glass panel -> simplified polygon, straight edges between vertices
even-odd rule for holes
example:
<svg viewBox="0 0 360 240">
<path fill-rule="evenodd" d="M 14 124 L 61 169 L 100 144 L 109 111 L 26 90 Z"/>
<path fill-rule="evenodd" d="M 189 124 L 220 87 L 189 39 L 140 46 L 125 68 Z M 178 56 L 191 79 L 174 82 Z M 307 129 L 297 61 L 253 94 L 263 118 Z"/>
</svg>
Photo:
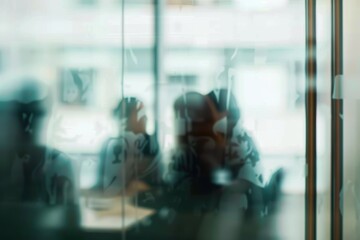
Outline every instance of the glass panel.
<svg viewBox="0 0 360 240">
<path fill-rule="evenodd" d="M 152 1 L 127 1 L 125 5 L 124 28 L 122 30 L 122 1 L 77 0 L 51 1 L 36 0 L 24 1 L 14 1 L 0 1 L 0 121 L 1 125 L 0 136 L 0 191 L 1 225 L 10 227 L 4 229 L 1 234 L 1 239 L 73 239 L 95 237 L 118 236 L 125 227 L 136 222 L 133 217 L 139 215 L 136 220 L 142 219 L 154 211 L 138 209 L 129 203 L 125 206 L 130 215 L 122 214 L 120 206 L 128 199 L 118 193 L 118 188 L 112 187 L 120 181 L 113 181 L 113 177 L 118 177 L 119 166 L 124 158 L 121 139 L 117 141 L 123 130 L 125 122 L 119 119 L 119 102 L 122 97 L 122 91 L 128 97 L 139 97 L 147 108 L 142 108 L 141 114 L 147 117 L 148 133 L 154 133 L 154 117 L 152 109 L 154 105 L 153 76 L 153 14 Z M 112 161 L 107 166 L 102 163 L 107 160 Z M 124 71 L 124 85 L 121 76 Z M 124 70 L 122 56 L 124 52 Z M 122 35 L 125 41 L 122 46 Z"/>
<path fill-rule="evenodd" d="M 248 1 L 197 1 L 193 4 L 189 1 L 169 1 L 165 8 L 164 31 L 164 67 L 165 81 L 160 87 L 160 99 L 168 99 L 160 102 L 161 115 L 160 142 L 168 168 L 166 176 L 175 182 L 175 187 L 179 203 L 173 207 L 178 217 L 169 225 L 170 231 L 177 231 L 183 238 L 196 239 L 250 238 L 304 239 L 305 134 L 304 97 L 305 92 L 304 57 L 305 22 L 303 1 L 277 1 L 272 4 L 253 4 Z M 242 154 L 248 151 L 250 155 L 245 158 Z M 240 118 L 235 117 L 240 108 Z"/>
<path fill-rule="evenodd" d="M 1 215 L 1 222 L 12 225 L 2 233 L 13 238 L 35 236 L 42 238 L 141 239 L 304 239 L 305 143 L 305 66 L 305 22 L 304 1 L 277 0 L 269 1 L 227 0 L 177 0 L 159 1 L 164 4 L 161 21 L 163 45 L 159 46 L 155 39 L 154 0 L 78 0 L 74 1 L 15 0 L 0 2 L 0 123 L 3 128 L 0 132 L 0 207 L 6 214 Z M 318 190 L 319 229 L 318 238 L 328 239 L 327 218 L 329 181 L 328 172 L 329 147 L 325 140 L 329 138 L 329 34 L 327 25 L 322 23 L 329 21 L 329 6 L 320 0 L 319 15 L 319 53 Z M 161 64 L 163 79 L 154 79 L 155 62 Z M 355 189 L 356 177 L 348 174 L 350 189 Z M 155 59 L 154 46 L 162 48 L 163 55 Z M 344 190 L 346 199 L 356 199 L 351 190 Z"/>
</svg>

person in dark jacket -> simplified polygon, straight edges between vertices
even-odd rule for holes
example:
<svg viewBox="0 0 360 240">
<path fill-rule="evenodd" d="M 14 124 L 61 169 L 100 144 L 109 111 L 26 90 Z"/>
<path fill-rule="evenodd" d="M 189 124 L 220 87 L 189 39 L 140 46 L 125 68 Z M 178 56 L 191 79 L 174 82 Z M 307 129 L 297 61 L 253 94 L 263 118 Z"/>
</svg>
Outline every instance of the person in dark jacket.
<svg viewBox="0 0 360 240">
<path fill-rule="evenodd" d="M 64 238 L 65 232 L 68 238 L 75 233 L 80 221 L 77 190 L 77 182 L 71 159 L 65 154 L 47 145 L 44 138 L 47 134 L 48 128 L 48 121 L 51 110 L 48 88 L 37 80 L 32 78 L 20 78 L 18 86 L 10 93 L 11 97 L 0 102 L 0 122 L 1 126 L 0 135 L 0 223 L 3 228 L 0 234 L 0 239 L 54 239 Z M 53 230 L 57 230 L 55 235 Z"/>
<path fill-rule="evenodd" d="M 8 101 L 3 101 L 0 105 L 2 128 L 6 130 L 2 136 L 0 148 L 1 153 L 0 178 L 0 200 L 3 202 L 34 202 L 47 204 L 51 205 L 56 204 L 77 204 L 77 183 L 70 158 L 65 154 L 57 150 L 45 145 L 41 138 L 46 134 L 50 110 L 50 101 L 47 87 L 37 80 L 30 78 L 23 78 L 13 94 L 13 99 Z"/>
</svg>

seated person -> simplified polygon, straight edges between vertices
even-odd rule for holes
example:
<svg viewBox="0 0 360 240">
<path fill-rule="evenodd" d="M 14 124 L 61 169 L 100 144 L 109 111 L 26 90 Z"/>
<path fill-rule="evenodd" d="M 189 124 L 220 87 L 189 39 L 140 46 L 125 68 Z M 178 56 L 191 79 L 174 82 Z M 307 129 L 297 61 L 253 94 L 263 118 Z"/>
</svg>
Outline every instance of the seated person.
<svg viewBox="0 0 360 240">
<path fill-rule="evenodd" d="M 46 136 L 48 117 L 50 113 L 50 106 L 48 89 L 37 81 L 30 79 L 23 79 L 9 98 L 4 100 L 0 103 L 0 121 L 2 128 L 0 132 L 0 208 L 1 212 L 0 223 L 4 227 L 0 235 L 0 239 L 55 239 L 65 233 L 69 236 L 74 234 L 79 223 L 77 189 L 77 183 L 70 158 L 63 153 L 46 145 L 43 136 Z"/>
<path fill-rule="evenodd" d="M 111 138 L 106 141 L 102 149 L 100 156 L 100 179 L 98 184 L 100 188 L 106 196 L 115 196 L 123 193 L 124 188 L 128 190 L 133 182 L 137 182 L 141 184 L 143 189 L 161 184 L 162 170 L 159 154 L 159 150 L 157 142 L 154 136 L 149 135 L 146 131 L 146 124 L 147 120 L 143 103 L 132 97 L 122 99 L 114 112 L 120 127 L 119 137 Z"/>
<path fill-rule="evenodd" d="M 210 189 L 201 184 L 210 184 L 212 176 L 211 172 L 221 166 L 221 148 L 223 143 L 221 137 L 216 136 L 212 130 L 213 125 L 217 119 L 215 110 L 210 103 L 207 98 L 200 94 L 195 92 L 191 92 L 180 97 L 175 101 L 174 108 L 177 128 L 176 139 L 176 148 L 170 166 L 169 179 L 173 182 L 175 186 L 186 180 L 191 179 L 192 184 L 191 188 L 196 191 L 206 191 Z M 200 189 L 195 189 L 197 184 Z"/>
<path fill-rule="evenodd" d="M 262 188 L 264 186 L 261 173 L 255 168 L 259 161 L 259 154 L 253 140 L 240 125 L 240 112 L 233 94 L 228 100 L 227 95 L 227 90 L 222 89 L 217 92 L 212 92 L 205 96 L 195 93 L 189 93 L 178 99 L 175 104 L 177 121 L 183 119 L 186 129 L 184 134 L 178 135 L 178 150 L 191 147 L 191 151 L 187 152 L 187 157 L 191 157 L 191 155 L 201 153 L 194 162 L 197 162 L 202 157 L 207 160 L 211 159 L 215 161 L 206 162 L 206 164 L 211 164 L 211 166 L 197 166 L 184 170 L 188 174 L 195 171 L 199 174 L 209 174 L 207 181 L 217 185 L 227 184 L 236 179 L 242 179 Z M 222 179 L 219 183 L 216 174 L 221 171 L 225 175 L 228 170 L 228 177 L 227 182 Z M 191 161 L 178 161 L 173 161 L 173 165 L 172 169 L 179 169 L 179 164 L 183 162 L 195 164 Z M 251 165 L 250 173 L 244 173 L 240 170 L 247 164 Z M 217 160 L 213 159 L 216 155 Z M 183 102 L 185 98 L 187 103 Z M 205 164 L 201 162 L 197 164 Z M 229 106 L 226 106 L 227 102 Z"/>
<path fill-rule="evenodd" d="M 47 146 L 41 141 L 41 137 L 45 135 L 49 111 L 50 109 L 48 89 L 37 81 L 32 79 L 24 79 L 13 95 L 14 99 L 1 103 L 2 107 L 1 118 L 6 124 L 4 128 L 8 130 L 6 135 L 0 137 L 11 139 L 11 142 L 1 139 L 0 189 L 0 202 L 28 202 L 50 204 L 75 204 L 77 200 L 76 197 L 76 182 L 70 158 L 57 150 Z M 9 122 L 10 117 L 13 121 Z"/>
<path fill-rule="evenodd" d="M 204 232 L 209 232 L 210 229 L 218 229 L 219 224 L 218 219 L 223 219 L 220 213 L 223 209 L 232 206 L 232 211 L 236 217 L 232 219 L 240 224 L 242 214 L 239 205 L 237 194 L 225 194 L 230 201 L 223 202 L 225 190 L 232 186 L 232 178 L 225 176 L 225 181 L 217 181 L 215 175 L 225 167 L 224 162 L 226 143 L 224 136 L 213 131 L 214 124 L 225 115 L 217 110 L 215 105 L 208 97 L 196 92 L 189 92 L 178 98 L 175 102 L 174 109 L 177 126 L 176 139 L 176 149 L 169 168 L 169 172 L 166 177 L 173 187 L 173 191 L 169 195 L 169 206 L 177 213 L 173 221 L 167 228 L 170 232 L 179 232 L 179 239 L 208 239 L 204 236 Z M 219 216 L 209 221 L 204 221 L 208 216 Z M 239 190 L 239 194 L 244 194 Z"/>
<path fill-rule="evenodd" d="M 239 124 L 240 112 L 234 96 L 224 89 L 204 95 L 194 92 L 185 94 L 177 99 L 174 105 L 175 114 L 177 122 L 177 144 L 175 153 L 170 166 L 168 177 L 173 187 L 173 194 L 169 195 L 175 199 L 171 206 L 176 212 L 177 216 L 169 229 L 183 233 L 182 237 L 190 239 L 238 239 L 241 235 L 240 225 L 249 217 L 261 217 L 266 206 L 264 200 L 265 190 L 261 172 L 257 168 L 259 160 L 259 155 L 253 140 Z M 228 219 L 232 219 L 229 223 Z"/>
</svg>

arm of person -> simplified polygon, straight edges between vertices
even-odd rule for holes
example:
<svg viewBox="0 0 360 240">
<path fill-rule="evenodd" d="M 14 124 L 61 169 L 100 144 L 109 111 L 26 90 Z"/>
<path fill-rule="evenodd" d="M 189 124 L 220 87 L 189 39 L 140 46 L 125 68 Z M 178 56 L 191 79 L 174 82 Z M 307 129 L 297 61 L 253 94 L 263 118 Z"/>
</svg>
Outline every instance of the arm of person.
<svg viewBox="0 0 360 240">
<path fill-rule="evenodd" d="M 49 154 L 44 167 L 46 186 L 50 205 L 76 205 L 78 198 L 78 183 L 77 179 L 75 175 L 74 168 L 73 164 L 71 160 L 67 155 L 56 150 L 50 150 L 51 152 L 47 154 Z"/>
</svg>

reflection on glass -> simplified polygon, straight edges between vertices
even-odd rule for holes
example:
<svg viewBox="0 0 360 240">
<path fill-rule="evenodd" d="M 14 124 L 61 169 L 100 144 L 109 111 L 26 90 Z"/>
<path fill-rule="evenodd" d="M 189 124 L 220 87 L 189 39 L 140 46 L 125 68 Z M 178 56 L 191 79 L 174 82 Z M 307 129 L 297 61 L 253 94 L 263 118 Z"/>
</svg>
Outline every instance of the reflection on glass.
<svg viewBox="0 0 360 240">
<path fill-rule="evenodd" d="M 0 167 L 0 208 L 7 209 L 10 201 L 15 216 L 23 216 L 25 233 L 39 234 L 32 229 L 58 229 L 60 239 L 70 236 L 87 238 L 174 239 L 304 239 L 305 148 L 304 1 L 180 0 L 163 0 L 163 55 L 161 60 L 164 79 L 157 83 L 154 78 L 154 2 L 149 0 L 125 1 L 124 30 L 121 21 L 122 0 L 99 1 L 95 0 L 61 1 L 49 3 L 45 0 L 17 1 L 0 2 L 0 97 L 0 122 L 3 129 L 0 133 L 1 160 Z M 318 154 L 320 165 L 318 175 L 324 178 L 329 149 L 324 139 L 328 139 L 329 111 L 326 60 L 327 50 L 323 47 L 318 49 L 324 55 L 319 65 L 319 93 Z M 319 180 L 319 210 L 327 207 L 325 180 Z M 35 76 L 37 84 L 19 80 L 24 76 Z M 328 33 L 320 28 L 320 40 Z M 326 7 L 320 7 L 319 12 L 326 15 Z M 159 110 L 158 117 L 154 112 L 156 106 Z M 122 49 L 122 35 L 126 39 Z M 10 224 L 17 225 L 15 217 Z M 124 53 L 124 65 L 120 60 Z"/>
</svg>

